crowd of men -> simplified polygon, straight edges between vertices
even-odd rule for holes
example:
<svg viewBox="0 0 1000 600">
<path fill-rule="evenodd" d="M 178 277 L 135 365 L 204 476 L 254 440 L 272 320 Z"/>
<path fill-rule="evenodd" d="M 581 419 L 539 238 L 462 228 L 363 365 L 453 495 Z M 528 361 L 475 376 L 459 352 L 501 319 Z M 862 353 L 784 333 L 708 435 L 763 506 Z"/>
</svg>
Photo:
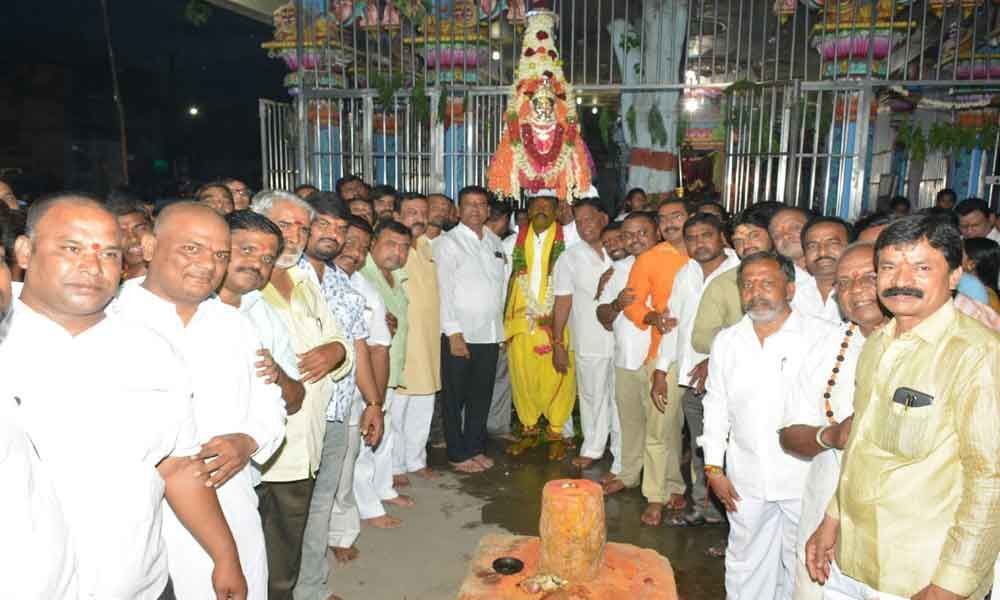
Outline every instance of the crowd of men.
<svg viewBox="0 0 1000 600">
<path fill-rule="evenodd" d="M 724 559 L 727 599 L 982 599 L 991 589 L 1000 540 L 1000 295 L 1000 233 L 987 203 L 942 190 L 935 206 L 910 215 L 908 202 L 852 223 L 778 203 L 754 203 L 732 218 L 718 201 L 648 200 L 643 190 L 631 190 L 619 215 L 611 215 L 598 198 L 559 199 L 542 191 L 517 212 L 476 185 L 462 189 L 457 196 L 405 194 L 348 175 L 329 193 L 311 186 L 253 194 L 244 182 L 228 178 L 202 185 L 191 199 L 158 206 L 123 189 L 103 198 L 75 192 L 52 194 L 22 207 L 7 184 L 0 185 L 0 365 L 0 469 L 9 483 L 0 513 L 0 587 L 9 598 L 227 598 L 328 599 L 328 547 L 340 563 L 355 560 L 361 527 L 396 528 L 403 524 L 385 506 L 411 507 L 410 477 L 438 478 L 426 459 L 432 430 L 439 421 L 450 469 L 471 475 L 494 468 L 489 439 L 501 440 L 512 457 L 544 444 L 549 460 L 566 459 L 589 476 L 597 472 L 607 495 L 638 487 L 645 500 L 642 524 L 682 527 L 728 524 L 727 543 L 710 550 Z"/>
</svg>

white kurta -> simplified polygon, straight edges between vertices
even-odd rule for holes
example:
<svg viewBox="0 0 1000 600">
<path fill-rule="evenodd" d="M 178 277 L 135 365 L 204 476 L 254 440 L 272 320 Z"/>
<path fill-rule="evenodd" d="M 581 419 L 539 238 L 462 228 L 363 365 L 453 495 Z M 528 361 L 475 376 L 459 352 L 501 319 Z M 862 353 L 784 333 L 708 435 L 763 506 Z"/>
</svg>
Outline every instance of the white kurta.
<svg viewBox="0 0 1000 600">
<path fill-rule="evenodd" d="M 88 598 L 119 598 L 157 600 L 167 582 L 167 557 L 161 531 L 164 482 L 155 468 L 165 457 L 188 457 L 198 452 L 193 410 L 185 373 L 178 356 L 160 335 L 113 314 L 76 336 L 20 302 L 15 302 L 10 329 L 0 349 L 3 375 L 0 379 L 0 420 L 10 420 L 10 412 L 15 410 L 53 485 L 76 550 L 80 594 Z M 109 463 L 103 468 L 94 465 L 101 460 Z"/>
<path fill-rule="evenodd" d="M 503 315 L 505 295 L 507 261 L 501 241 L 493 232 L 484 227 L 481 239 L 468 227 L 460 223 L 455 228 L 439 237 L 434 249 L 434 260 L 437 266 L 442 334 L 448 336 L 461 332 L 466 342 L 472 344 L 496 344 L 503 340 Z"/>
<path fill-rule="evenodd" d="M 722 274 L 738 266 L 740 262 L 734 251 L 726 248 L 724 261 L 706 277 L 700 264 L 692 258 L 675 276 L 668 305 L 669 313 L 679 322 L 670 334 L 662 336 L 658 353 L 656 366 L 657 370 L 667 372 L 671 363 L 676 361 L 678 366 L 678 384 L 684 386 L 690 386 L 690 370 L 709 356 L 695 351 L 692 345 L 692 337 L 695 320 L 701 299 L 708 284 Z"/>
<path fill-rule="evenodd" d="M 814 277 L 806 271 L 796 266 L 795 271 L 795 292 L 791 306 L 805 315 L 838 324 L 842 322 L 842 319 L 834 291 L 831 291 L 827 298 L 823 300 Z"/>
<path fill-rule="evenodd" d="M 75 554 L 70 538 L 70 531 L 52 484 L 30 439 L 16 421 L 5 416 L 0 422 L 0 481 L 8 482 L 0 499 L 0 564 L 0 587 L 5 597 L 21 599 L 70 599 L 79 597 Z"/>
<path fill-rule="evenodd" d="M 839 368 L 835 385 L 831 391 L 830 406 L 838 423 L 853 414 L 853 395 L 856 370 L 864 339 L 859 329 L 855 328 L 842 362 L 836 361 L 849 324 L 845 323 L 830 331 L 810 349 L 796 378 L 784 398 L 784 414 L 782 426 L 799 425 L 822 426 L 828 424 L 823 397 L 834 366 Z M 796 600 L 820 600 L 823 596 L 822 586 L 811 581 L 805 568 L 804 557 L 805 544 L 822 520 L 828 505 L 836 490 L 840 474 L 841 450 L 832 449 L 816 455 L 811 461 L 803 494 L 797 541 Z"/>
<path fill-rule="evenodd" d="M 555 296 L 571 296 L 572 304 L 568 322 L 573 350 L 576 356 L 576 373 L 583 441 L 579 455 L 597 460 L 603 456 L 609 440 L 614 461 L 610 472 L 617 473 L 621 471 L 620 457 L 621 453 L 620 425 L 614 395 L 614 335 L 602 326 L 595 315 L 599 301 L 596 291 L 601 277 L 612 265 L 612 261 L 602 247 L 598 253 L 588 244 L 581 242 L 570 247 L 559 256 L 554 267 L 553 292 Z"/>
<path fill-rule="evenodd" d="M 213 297 L 201 303 L 193 317 L 185 327 L 172 304 L 139 286 L 125 288 L 111 309 L 127 317 L 145 324 L 168 340 L 182 356 L 191 381 L 198 440 L 203 444 L 216 435 L 243 433 L 254 439 L 258 447 L 252 458 L 257 465 L 266 462 L 281 444 L 284 436 L 285 408 L 278 385 L 265 383 L 256 373 L 257 350 L 262 347 L 259 336 L 250 321 L 236 310 Z M 267 592 L 267 565 L 264 539 L 254 485 L 253 465 L 248 465 L 217 490 L 220 504 L 234 536 L 249 590 L 248 598 L 264 600 Z M 211 576 L 213 562 L 187 530 L 168 508 L 163 531 L 167 544 L 171 577 L 177 599 L 212 598 Z"/>
<path fill-rule="evenodd" d="M 730 531 L 725 563 L 727 599 L 732 600 L 767 598 L 790 599 L 794 583 L 795 544 L 799 513 L 809 462 L 784 452 L 780 445 L 778 431 L 784 422 L 784 393 L 794 381 L 809 350 L 836 328 L 835 324 L 799 314 L 794 309 L 781 328 L 761 343 L 748 316 L 718 334 L 712 346 L 704 407 L 704 433 L 697 441 L 703 447 L 706 465 L 725 465 L 726 474 L 739 496 L 736 512 L 729 513 Z"/>
<path fill-rule="evenodd" d="M 615 367 L 635 371 L 642 367 L 649 352 L 651 329 L 641 330 L 622 312 L 618 315 L 613 323 L 613 334 L 615 345 Z M 635 261 L 635 256 L 629 256 L 612 264 L 614 271 L 605 287 L 599 300 L 599 304 L 611 303 L 627 285 L 630 273 Z"/>
</svg>

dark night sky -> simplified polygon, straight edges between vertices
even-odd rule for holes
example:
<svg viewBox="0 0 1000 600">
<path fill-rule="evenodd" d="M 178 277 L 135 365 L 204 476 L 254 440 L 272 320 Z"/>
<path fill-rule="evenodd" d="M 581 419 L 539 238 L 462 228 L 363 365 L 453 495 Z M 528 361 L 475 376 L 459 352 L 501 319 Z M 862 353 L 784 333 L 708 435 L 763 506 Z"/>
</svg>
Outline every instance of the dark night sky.
<svg viewBox="0 0 1000 600">
<path fill-rule="evenodd" d="M 259 45 L 271 37 L 271 26 L 214 7 L 207 23 L 198 28 L 185 20 L 183 13 L 186 0 L 108 0 L 113 40 L 117 58 L 129 132 L 130 167 L 135 185 L 150 187 L 166 178 L 152 174 L 153 159 L 167 160 L 172 164 L 187 165 L 194 181 L 229 174 L 249 179 L 250 186 L 259 185 L 259 129 L 257 115 L 257 98 L 288 100 L 281 83 L 285 70 L 280 61 L 269 59 Z M 0 47 L 0 87 L 5 85 L 15 102 L 0 107 L 0 139 L 0 144 L 35 134 L 24 131 L 29 120 L 13 114 L 39 101 L 62 95 L 63 115 L 49 119 L 53 130 L 48 138 L 57 143 L 62 128 L 65 147 L 92 140 L 117 142 L 117 129 L 99 0 L 2 0 L 0 22 L 5 24 Z M 30 82 L 47 68 L 59 74 L 61 95 Z M 198 105 L 201 115 L 194 120 L 186 114 L 189 106 Z M 6 164 L 0 157 L 0 167 L 20 166 L 30 175 L 32 164 Z M 15 162 L 41 162 L 35 151 Z M 108 183 L 98 180 L 91 187 L 99 188 Z M 62 180 L 51 185 L 70 184 Z"/>
</svg>

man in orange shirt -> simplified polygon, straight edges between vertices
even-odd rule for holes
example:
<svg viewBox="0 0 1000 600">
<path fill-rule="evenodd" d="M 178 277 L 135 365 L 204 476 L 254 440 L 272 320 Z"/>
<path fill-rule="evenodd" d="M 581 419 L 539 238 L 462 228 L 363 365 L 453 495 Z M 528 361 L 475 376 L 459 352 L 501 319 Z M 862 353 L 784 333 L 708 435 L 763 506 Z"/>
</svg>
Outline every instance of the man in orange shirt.
<svg viewBox="0 0 1000 600">
<path fill-rule="evenodd" d="M 636 301 L 623 309 L 626 317 L 642 330 L 652 328 L 651 343 L 646 359 L 647 363 L 655 360 L 660 343 L 661 335 L 669 331 L 677 322 L 667 314 L 667 307 L 675 276 L 689 260 L 683 237 L 683 226 L 691 211 L 682 199 L 673 198 L 662 203 L 657 210 L 658 228 L 663 241 L 638 257 L 631 271 L 627 287 L 633 291 Z M 643 465 L 642 493 L 649 503 L 642 516 L 642 523 L 652 526 L 660 525 L 663 509 L 683 509 L 685 485 L 680 472 L 683 418 L 679 389 L 673 385 L 662 411 L 654 405 L 648 393 L 645 399 L 646 432 Z"/>
</svg>

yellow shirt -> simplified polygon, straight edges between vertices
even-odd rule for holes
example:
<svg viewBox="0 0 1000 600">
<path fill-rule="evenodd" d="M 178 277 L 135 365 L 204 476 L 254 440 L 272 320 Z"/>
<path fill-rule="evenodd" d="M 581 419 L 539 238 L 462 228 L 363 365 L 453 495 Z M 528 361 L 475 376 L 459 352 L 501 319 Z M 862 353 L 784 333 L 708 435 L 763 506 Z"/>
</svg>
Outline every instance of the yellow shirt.
<svg viewBox="0 0 1000 600">
<path fill-rule="evenodd" d="M 402 379 L 403 383 L 398 392 L 408 395 L 431 395 L 441 389 L 440 366 L 441 342 L 440 305 L 437 275 L 430 241 L 422 235 L 411 249 L 404 269 L 407 275 L 403 287 L 409 300 L 408 314 L 409 330 L 407 336 L 405 361 Z"/>
<path fill-rule="evenodd" d="M 845 454 L 837 495 L 833 499 L 827 513 L 841 520 L 837 564 L 848 575 L 884 593 L 910 598 L 929 583 L 974 600 L 982 598 L 991 586 L 992 568 L 1000 547 L 1000 336 L 955 310 L 950 301 L 932 315 L 897 339 L 895 319 L 868 339 L 860 357 L 856 380 L 854 424 Z M 893 401 L 894 393 L 902 386 L 934 397 L 929 406 L 909 406 Z"/>
<path fill-rule="evenodd" d="M 293 282 L 290 303 L 269 283 L 262 291 L 264 299 L 281 317 L 288 329 L 294 351 L 300 354 L 330 342 L 340 342 L 347 352 L 343 363 L 328 376 L 317 382 L 304 384 L 306 393 L 300 410 L 287 418 L 285 442 L 275 455 L 263 468 L 262 480 L 266 482 L 286 482 L 303 480 L 315 476 L 320 462 L 328 404 L 333 399 L 334 383 L 349 373 L 353 364 L 353 346 L 347 343 L 317 284 L 304 272 L 297 267 L 292 267 L 288 272 Z"/>
</svg>

